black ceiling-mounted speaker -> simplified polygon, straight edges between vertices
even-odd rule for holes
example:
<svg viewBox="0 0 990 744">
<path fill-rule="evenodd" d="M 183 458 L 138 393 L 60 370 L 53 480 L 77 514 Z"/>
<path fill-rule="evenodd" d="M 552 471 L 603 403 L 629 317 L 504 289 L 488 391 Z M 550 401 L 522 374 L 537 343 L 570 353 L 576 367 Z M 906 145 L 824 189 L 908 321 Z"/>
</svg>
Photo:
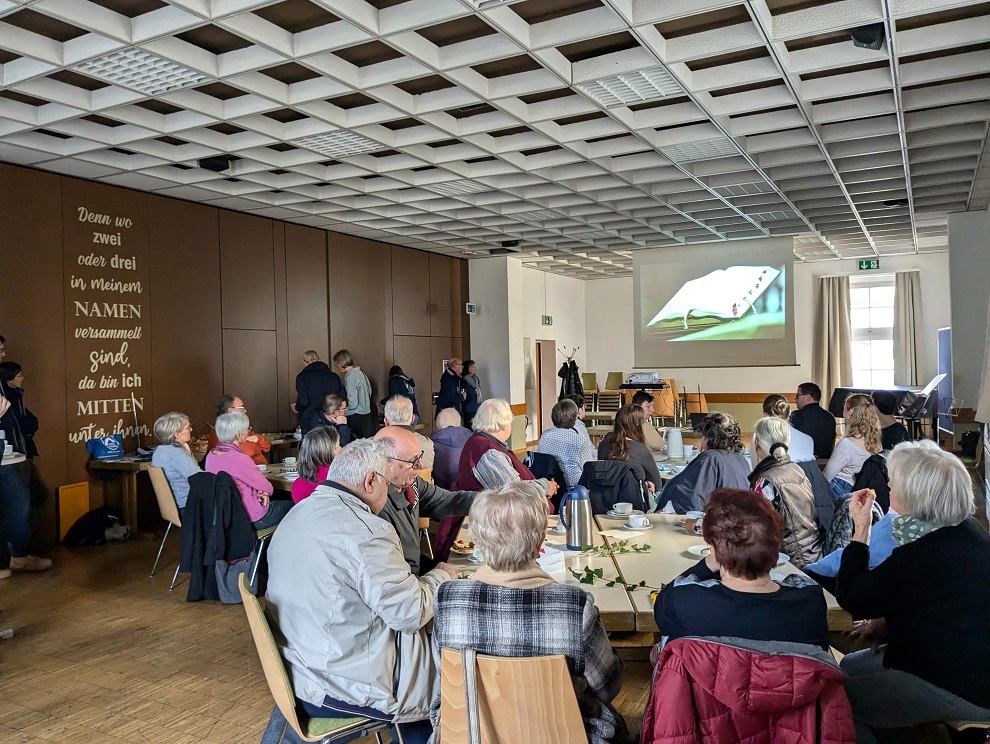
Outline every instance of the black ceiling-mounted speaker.
<svg viewBox="0 0 990 744">
<path fill-rule="evenodd" d="M 874 23 L 854 28 L 851 33 L 853 44 L 857 47 L 878 50 L 882 47 L 885 37 L 885 27 L 883 23 Z"/>
<path fill-rule="evenodd" d="M 519 240 L 505 240 L 500 243 L 501 247 L 506 248 L 515 248 L 519 246 L 520 242 Z"/>
<path fill-rule="evenodd" d="M 219 155 L 205 158 L 198 160 L 199 167 L 213 172 L 222 172 L 230 168 L 231 160 L 227 155 Z"/>
<path fill-rule="evenodd" d="M 496 256 L 500 255 L 504 255 L 513 253 L 515 252 L 511 250 L 506 248 L 493 248 L 489 250 L 489 255 Z"/>
</svg>

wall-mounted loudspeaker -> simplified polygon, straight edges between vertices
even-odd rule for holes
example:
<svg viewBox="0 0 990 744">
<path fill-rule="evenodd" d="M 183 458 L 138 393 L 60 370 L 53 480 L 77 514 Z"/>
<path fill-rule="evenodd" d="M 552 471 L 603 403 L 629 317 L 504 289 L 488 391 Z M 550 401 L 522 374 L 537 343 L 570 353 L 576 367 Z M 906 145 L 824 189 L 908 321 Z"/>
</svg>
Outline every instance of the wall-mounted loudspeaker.
<svg viewBox="0 0 990 744">
<path fill-rule="evenodd" d="M 879 50 L 883 44 L 885 36 L 885 27 L 883 23 L 876 23 L 854 28 L 851 33 L 853 44 L 857 47 Z"/>
<path fill-rule="evenodd" d="M 214 172 L 222 172 L 230 168 L 231 160 L 227 155 L 218 155 L 200 159 L 198 162 L 199 167 Z"/>
</svg>

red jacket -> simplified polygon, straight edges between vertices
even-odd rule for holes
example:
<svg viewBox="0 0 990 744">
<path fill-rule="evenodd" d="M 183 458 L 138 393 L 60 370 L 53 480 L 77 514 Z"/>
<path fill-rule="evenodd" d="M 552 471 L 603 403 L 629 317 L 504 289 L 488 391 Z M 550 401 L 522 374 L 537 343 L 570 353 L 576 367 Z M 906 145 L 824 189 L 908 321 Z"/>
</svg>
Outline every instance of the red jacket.
<svg viewBox="0 0 990 744">
<path fill-rule="evenodd" d="M 845 676 L 826 652 L 811 646 L 722 639 L 681 638 L 669 642 L 661 652 L 643 722 L 641 743 L 689 744 L 739 742 L 750 744 L 856 744 L 856 737 L 851 709 L 843 687 Z"/>
</svg>

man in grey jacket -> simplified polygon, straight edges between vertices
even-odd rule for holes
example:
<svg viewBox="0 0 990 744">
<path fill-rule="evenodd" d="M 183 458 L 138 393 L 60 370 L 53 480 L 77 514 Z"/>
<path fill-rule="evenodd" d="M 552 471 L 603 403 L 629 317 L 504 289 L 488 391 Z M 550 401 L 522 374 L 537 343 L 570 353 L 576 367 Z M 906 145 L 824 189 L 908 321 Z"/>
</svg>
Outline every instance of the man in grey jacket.
<svg viewBox="0 0 990 744">
<path fill-rule="evenodd" d="M 374 438 L 381 444 L 388 459 L 388 467 L 385 472 L 389 483 L 388 498 L 380 516 L 392 524 L 401 542 L 405 558 L 413 574 L 419 574 L 421 561 L 419 518 L 439 519 L 452 516 L 467 516 L 476 495 L 474 491 L 449 491 L 424 480 L 418 473 L 423 467 L 423 451 L 414 433 L 398 426 L 388 426 L 379 431 Z"/>
<path fill-rule="evenodd" d="M 397 724 L 406 743 L 425 744 L 432 730 L 427 720 L 431 698 L 438 692 L 438 674 L 433 664 L 426 627 L 431 620 L 437 586 L 455 576 L 453 570 L 444 563 L 420 578 L 410 573 L 393 527 L 378 516 L 388 499 L 384 470 L 388 462 L 380 444 L 360 439 L 344 448 L 331 465 L 325 482 L 289 512 L 272 538 L 268 559 L 270 573 L 267 600 L 300 707 L 311 717 L 333 718 L 360 715 Z"/>
</svg>

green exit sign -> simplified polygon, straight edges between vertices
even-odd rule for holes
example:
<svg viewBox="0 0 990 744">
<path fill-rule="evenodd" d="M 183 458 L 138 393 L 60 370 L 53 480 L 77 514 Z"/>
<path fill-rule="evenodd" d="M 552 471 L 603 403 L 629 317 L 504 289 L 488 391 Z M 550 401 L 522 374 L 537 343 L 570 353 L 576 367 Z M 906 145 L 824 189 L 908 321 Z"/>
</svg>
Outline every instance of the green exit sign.
<svg viewBox="0 0 990 744">
<path fill-rule="evenodd" d="M 879 259 L 868 259 L 864 260 L 858 260 L 858 267 L 859 271 L 876 270 L 880 268 L 880 264 Z"/>
<path fill-rule="evenodd" d="M 542 315 L 542 326 L 552 326 L 553 322 L 552 316 L 548 315 Z"/>
<path fill-rule="evenodd" d="M 466 303 L 466 314 L 471 315 L 477 315 L 477 308 L 475 304 L 471 303 Z"/>
</svg>

